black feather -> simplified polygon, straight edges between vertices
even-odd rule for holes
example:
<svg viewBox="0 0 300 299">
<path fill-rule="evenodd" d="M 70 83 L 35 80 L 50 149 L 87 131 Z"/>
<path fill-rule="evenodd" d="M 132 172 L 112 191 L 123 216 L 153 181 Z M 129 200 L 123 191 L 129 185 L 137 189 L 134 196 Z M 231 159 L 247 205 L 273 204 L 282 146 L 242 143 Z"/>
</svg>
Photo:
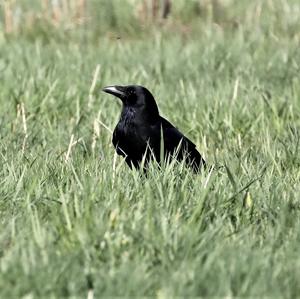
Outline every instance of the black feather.
<svg viewBox="0 0 300 299">
<path fill-rule="evenodd" d="M 161 145 L 163 145 L 163 159 L 169 160 L 173 158 L 179 161 L 186 159 L 187 164 L 195 171 L 197 172 L 205 165 L 205 161 L 197 150 L 195 144 L 192 142 L 168 121 L 159 115 L 159 111 L 155 100 L 151 93 L 144 87 L 136 85 L 131 85 L 127 86 L 109 86 L 104 88 L 103 91 L 114 95 L 122 100 L 123 106 L 120 119 L 114 131 L 112 140 L 118 154 L 124 156 L 129 167 L 139 167 L 145 155 L 145 167 L 150 159 L 154 157 L 159 164 L 162 158 L 161 151 Z"/>
</svg>

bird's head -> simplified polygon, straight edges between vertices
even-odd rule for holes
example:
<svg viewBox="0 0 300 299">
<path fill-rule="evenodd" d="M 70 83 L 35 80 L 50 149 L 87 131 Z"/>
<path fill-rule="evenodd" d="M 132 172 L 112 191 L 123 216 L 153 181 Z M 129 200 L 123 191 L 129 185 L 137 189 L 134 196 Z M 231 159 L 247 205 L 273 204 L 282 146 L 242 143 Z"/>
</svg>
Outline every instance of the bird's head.
<svg viewBox="0 0 300 299">
<path fill-rule="evenodd" d="M 137 110 L 137 109 L 141 111 L 153 114 L 153 116 L 159 115 L 158 108 L 154 98 L 150 91 L 146 88 L 142 86 L 137 85 L 133 85 L 121 86 L 116 85 L 114 86 L 108 86 L 102 89 L 105 92 L 111 94 L 119 98 L 122 102 L 125 107 L 131 107 Z"/>
</svg>

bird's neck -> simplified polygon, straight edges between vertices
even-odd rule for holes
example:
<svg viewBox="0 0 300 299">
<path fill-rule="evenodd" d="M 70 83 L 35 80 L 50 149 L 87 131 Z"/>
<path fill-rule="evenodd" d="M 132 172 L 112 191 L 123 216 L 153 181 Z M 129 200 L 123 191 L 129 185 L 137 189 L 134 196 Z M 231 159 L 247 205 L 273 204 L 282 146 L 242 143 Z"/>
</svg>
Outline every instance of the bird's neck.
<svg viewBox="0 0 300 299">
<path fill-rule="evenodd" d="M 139 123 L 148 124 L 150 125 L 157 122 L 160 116 L 159 115 L 158 111 L 149 111 L 149 109 L 136 109 L 133 107 L 128 107 L 124 106 L 122 110 L 121 116 L 120 120 L 125 122 L 128 123 Z"/>
</svg>

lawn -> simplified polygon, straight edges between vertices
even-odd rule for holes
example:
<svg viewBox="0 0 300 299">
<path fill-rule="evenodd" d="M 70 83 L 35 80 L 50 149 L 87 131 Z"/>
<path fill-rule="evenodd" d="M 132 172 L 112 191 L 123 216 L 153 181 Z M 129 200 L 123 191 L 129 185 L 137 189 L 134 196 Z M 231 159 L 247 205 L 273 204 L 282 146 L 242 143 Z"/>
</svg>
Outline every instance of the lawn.
<svg viewBox="0 0 300 299">
<path fill-rule="evenodd" d="M 111 15 L 100 12 L 88 25 L 82 24 L 67 30 L 38 21 L 32 28 L 24 27 L 17 32 L 5 33 L 2 25 L 0 36 L 0 298 L 35 298 L 145 296 L 168 298 L 179 296 L 228 297 L 242 296 L 295 298 L 300 292 L 300 201 L 300 157 L 299 153 L 300 131 L 300 5 L 298 1 L 270 0 L 226 4 L 222 20 L 184 10 L 183 1 L 178 1 L 173 13 L 165 23 L 143 24 L 132 16 L 129 9 L 119 7 Z M 116 156 L 111 141 L 111 132 L 118 120 L 121 108 L 119 101 L 102 92 L 101 87 L 114 84 L 142 84 L 152 91 L 163 115 L 194 141 L 211 168 L 197 176 L 180 164 L 164 165 L 161 170 L 154 162 L 146 175 L 136 170 L 130 170 L 121 158 Z"/>
</svg>

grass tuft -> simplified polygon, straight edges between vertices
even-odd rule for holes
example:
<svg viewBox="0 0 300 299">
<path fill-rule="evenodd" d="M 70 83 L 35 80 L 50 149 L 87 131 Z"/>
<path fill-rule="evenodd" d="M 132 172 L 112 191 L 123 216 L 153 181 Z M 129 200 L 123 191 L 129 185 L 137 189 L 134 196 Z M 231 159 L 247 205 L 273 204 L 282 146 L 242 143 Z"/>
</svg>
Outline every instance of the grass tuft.
<svg viewBox="0 0 300 299">
<path fill-rule="evenodd" d="M 300 274 L 299 249 L 300 178 L 299 137 L 300 120 L 299 41 L 299 21 L 300 11 L 298 1 L 283 1 L 272 0 L 264 2 L 203 1 L 201 6 L 195 1 L 175 1 L 170 15 L 166 20 L 145 25 L 135 15 L 129 0 L 124 7 L 113 1 L 90 1 L 91 17 L 72 28 L 68 20 L 56 25 L 44 18 L 9 33 L 3 27 L 0 36 L 0 164 L 0 298 L 43 297 L 155 296 L 159 297 L 198 296 L 296 297 L 300 291 L 297 278 Z M 118 119 L 121 107 L 117 101 L 101 92 L 102 86 L 129 83 L 145 85 L 153 92 L 162 114 L 193 140 L 211 167 L 197 176 L 177 162 L 159 167 L 154 163 L 150 164 L 148 175 L 129 170 L 123 160 L 115 154 L 111 142 L 111 133 Z M 30 1 L 12 1 L 26 12 Z M 220 3 L 217 8 L 204 3 Z"/>
</svg>

